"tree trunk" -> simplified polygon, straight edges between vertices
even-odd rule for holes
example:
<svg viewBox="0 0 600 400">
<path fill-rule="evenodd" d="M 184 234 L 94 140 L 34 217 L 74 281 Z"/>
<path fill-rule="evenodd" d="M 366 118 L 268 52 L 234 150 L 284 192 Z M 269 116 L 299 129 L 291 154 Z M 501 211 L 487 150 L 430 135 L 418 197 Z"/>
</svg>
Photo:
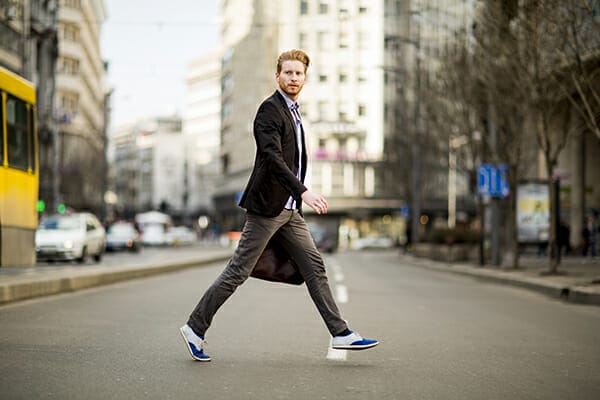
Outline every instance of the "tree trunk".
<svg viewBox="0 0 600 400">
<path fill-rule="evenodd" d="M 556 235 L 558 222 L 556 209 L 558 206 L 555 201 L 557 197 L 555 192 L 557 188 L 554 182 L 553 173 L 555 160 L 547 160 L 547 170 L 549 190 L 550 218 L 550 227 L 548 248 L 549 250 L 549 270 L 551 274 L 556 274 L 558 267 L 558 258 L 557 256 L 558 252 L 557 239 Z"/>
</svg>

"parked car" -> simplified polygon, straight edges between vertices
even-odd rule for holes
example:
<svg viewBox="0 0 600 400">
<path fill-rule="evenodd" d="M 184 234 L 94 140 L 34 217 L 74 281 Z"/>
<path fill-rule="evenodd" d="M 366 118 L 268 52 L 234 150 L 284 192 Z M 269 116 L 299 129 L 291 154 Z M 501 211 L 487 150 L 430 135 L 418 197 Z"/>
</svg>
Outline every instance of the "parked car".
<svg viewBox="0 0 600 400">
<path fill-rule="evenodd" d="M 355 250 L 380 249 L 389 249 L 394 247 L 394 243 L 393 239 L 386 237 L 366 237 L 357 239 L 352 242 L 351 248 Z"/>
<path fill-rule="evenodd" d="M 106 232 L 96 217 L 90 213 L 74 213 L 67 215 L 56 215 L 41 219 L 35 236 L 37 260 L 75 260 L 84 263 L 88 255 L 93 257 L 96 262 L 100 262 L 105 250 Z"/>
<path fill-rule="evenodd" d="M 175 246 L 182 245 L 187 245 L 192 244 L 196 242 L 197 238 L 196 234 L 189 228 L 185 226 L 176 226 L 169 229 L 166 235 L 168 244 Z"/>
<path fill-rule="evenodd" d="M 139 252 L 141 248 L 141 241 L 140 234 L 132 223 L 128 222 L 116 222 L 107 229 L 106 244 L 106 250 L 109 251 L 128 250 L 134 252 Z"/>
</svg>

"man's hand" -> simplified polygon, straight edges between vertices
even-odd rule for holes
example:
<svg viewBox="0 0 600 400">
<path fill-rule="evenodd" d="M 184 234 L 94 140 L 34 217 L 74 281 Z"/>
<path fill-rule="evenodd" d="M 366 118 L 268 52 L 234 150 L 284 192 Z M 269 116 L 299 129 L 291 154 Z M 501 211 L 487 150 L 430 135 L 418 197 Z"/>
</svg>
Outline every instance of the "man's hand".
<svg viewBox="0 0 600 400">
<path fill-rule="evenodd" d="M 327 202 L 322 196 L 308 190 L 303 192 L 301 196 L 302 200 L 316 212 L 319 214 L 325 214 L 327 211 Z"/>
</svg>

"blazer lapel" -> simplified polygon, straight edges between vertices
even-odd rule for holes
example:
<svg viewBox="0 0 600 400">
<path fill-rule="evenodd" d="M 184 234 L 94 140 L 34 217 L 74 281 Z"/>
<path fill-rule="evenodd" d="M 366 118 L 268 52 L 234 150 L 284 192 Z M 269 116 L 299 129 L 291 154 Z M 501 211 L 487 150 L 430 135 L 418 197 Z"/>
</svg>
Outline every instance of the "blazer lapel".
<svg viewBox="0 0 600 400">
<path fill-rule="evenodd" d="M 285 100 L 282 96 L 278 91 L 275 91 L 275 94 L 278 99 L 280 104 L 284 109 L 284 114 L 286 115 L 289 125 L 292 129 L 291 132 L 295 132 L 296 128 L 295 122 L 292 115 L 290 110 Z"/>
</svg>

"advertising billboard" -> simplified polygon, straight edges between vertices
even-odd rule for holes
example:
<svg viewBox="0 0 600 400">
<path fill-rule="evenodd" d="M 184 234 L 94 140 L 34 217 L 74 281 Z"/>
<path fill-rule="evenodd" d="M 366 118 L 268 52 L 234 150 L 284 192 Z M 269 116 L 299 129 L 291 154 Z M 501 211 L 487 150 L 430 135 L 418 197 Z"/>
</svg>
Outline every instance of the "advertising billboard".
<svg viewBox="0 0 600 400">
<path fill-rule="evenodd" d="M 521 243 L 534 243 L 547 242 L 549 238 L 550 226 L 550 196 L 547 183 L 543 182 L 529 182 L 527 183 L 520 183 L 517 188 L 517 218 L 518 240 Z"/>
</svg>

